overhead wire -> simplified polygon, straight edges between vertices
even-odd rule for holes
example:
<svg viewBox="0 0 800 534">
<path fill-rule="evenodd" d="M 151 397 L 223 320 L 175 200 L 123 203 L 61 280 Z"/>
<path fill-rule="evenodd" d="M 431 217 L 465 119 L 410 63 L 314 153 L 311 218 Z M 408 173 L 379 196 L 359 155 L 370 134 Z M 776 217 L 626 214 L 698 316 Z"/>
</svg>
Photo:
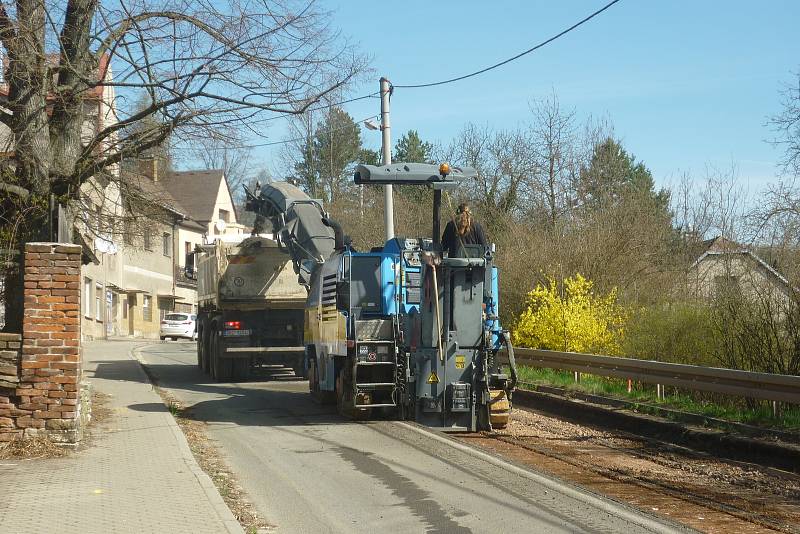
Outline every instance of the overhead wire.
<svg viewBox="0 0 800 534">
<path fill-rule="evenodd" d="M 380 94 L 380 90 L 372 93 L 355 97 L 337 102 L 314 107 L 310 107 L 299 114 L 323 110 L 366 99 L 374 97 Z M 279 119 L 297 116 L 299 113 L 282 113 L 282 114 L 267 118 L 260 122 L 267 122 Z"/>
<path fill-rule="evenodd" d="M 439 81 L 415 84 L 390 84 L 390 99 L 395 88 L 404 89 L 413 89 L 439 86 L 471 78 L 508 64 L 529 54 L 547 45 L 574 30 L 607 10 L 621 0 L 613 0 L 574 24 L 555 35 L 516 55 L 482 69 L 463 75 Z M 380 90 L 372 93 L 344 100 L 338 102 L 310 108 L 304 112 L 311 112 L 326 109 L 374 97 L 380 94 Z M 271 142 L 248 145 L 243 145 L 239 148 L 253 148 L 273 146 L 306 140 L 307 137 Z M 263 120 L 264 122 L 294 116 L 294 114 L 288 113 Z M 357 124 L 372 118 L 377 118 L 377 115 L 371 115 L 365 119 L 357 122 Z"/>
<path fill-rule="evenodd" d="M 278 141 L 244 145 L 239 145 L 230 148 L 255 148 L 280 145 L 294 142 L 307 141 L 309 136 L 306 136 Z M 354 122 L 355 125 L 361 124 L 370 119 L 377 119 L 380 115 L 373 113 L 365 118 Z M 331 133 L 344 130 L 350 127 L 350 125 L 347 125 L 331 130 Z"/>
<path fill-rule="evenodd" d="M 413 84 L 395 85 L 392 87 L 404 89 L 411 89 L 431 87 L 447 84 L 477 76 L 512 62 L 545 46 L 577 28 L 605 11 L 621 0 L 612 0 L 612 1 L 566 29 L 544 41 L 514 56 L 482 69 L 461 76 L 433 82 Z"/>
</svg>

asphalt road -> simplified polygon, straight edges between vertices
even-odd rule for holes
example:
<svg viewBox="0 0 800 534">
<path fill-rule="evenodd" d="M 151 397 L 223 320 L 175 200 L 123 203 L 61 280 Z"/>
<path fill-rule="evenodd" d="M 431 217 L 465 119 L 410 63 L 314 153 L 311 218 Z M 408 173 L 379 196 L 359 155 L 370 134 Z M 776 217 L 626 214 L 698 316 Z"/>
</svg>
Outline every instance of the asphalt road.
<svg viewBox="0 0 800 534">
<path fill-rule="evenodd" d="M 260 513 L 280 533 L 384 533 L 613 532 L 671 532 L 675 528 L 632 509 L 477 452 L 409 424 L 389 421 L 353 422 L 338 416 L 333 408 L 317 405 L 309 398 L 307 382 L 284 378 L 261 379 L 245 383 L 215 383 L 197 369 L 194 342 L 170 342 L 139 347 L 138 355 L 163 386 L 188 407 L 193 417 L 208 423 L 209 437 L 216 441 L 240 483 Z"/>
</svg>

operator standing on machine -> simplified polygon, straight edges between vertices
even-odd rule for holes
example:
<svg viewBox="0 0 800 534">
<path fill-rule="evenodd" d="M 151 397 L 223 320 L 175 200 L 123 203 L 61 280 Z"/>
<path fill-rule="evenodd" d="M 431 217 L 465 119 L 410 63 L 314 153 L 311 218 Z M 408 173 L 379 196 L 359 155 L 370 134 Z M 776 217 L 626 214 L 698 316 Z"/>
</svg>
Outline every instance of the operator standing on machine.
<svg viewBox="0 0 800 534">
<path fill-rule="evenodd" d="M 487 246 L 487 240 L 482 226 L 475 220 L 469 207 L 466 203 L 461 203 L 457 210 L 456 219 L 448 222 L 443 233 L 441 241 L 443 252 L 447 252 L 449 257 L 467 256 L 462 246 L 476 244 Z"/>
</svg>

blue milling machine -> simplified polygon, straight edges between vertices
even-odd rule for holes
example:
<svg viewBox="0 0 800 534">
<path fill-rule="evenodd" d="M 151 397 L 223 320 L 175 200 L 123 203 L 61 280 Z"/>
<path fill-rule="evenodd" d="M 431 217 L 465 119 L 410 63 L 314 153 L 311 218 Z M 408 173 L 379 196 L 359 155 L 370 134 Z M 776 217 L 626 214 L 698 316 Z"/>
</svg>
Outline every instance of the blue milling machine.
<svg viewBox="0 0 800 534">
<path fill-rule="evenodd" d="M 324 210 L 322 204 L 291 184 L 280 182 L 258 185 L 248 196 L 247 209 L 257 214 L 256 231 L 270 225 L 281 248 L 291 257 L 301 284 L 308 289 L 304 323 L 305 363 L 311 394 L 321 403 L 336 403 L 340 412 L 356 419 L 386 417 L 408 420 L 445 431 L 488 431 L 507 426 L 517 376 L 509 333 L 501 328 L 499 319 L 498 270 L 494 263 L 494 246 L 461 244 L 459 257 L 446 257 L 439 242 L 442 194 L 475 174 L 474 169 L 413 163 L 396 163 L 385 166 L 358 165 L 354 177 L 356 185 L 416 185 L 433 189 L 432 237 L 393 238 L 368 252 L 357 252 L 347 243 L 341 227 Z M 502 361 L 498 353 L 504 346 L 506 350 Z"/>
</svg>

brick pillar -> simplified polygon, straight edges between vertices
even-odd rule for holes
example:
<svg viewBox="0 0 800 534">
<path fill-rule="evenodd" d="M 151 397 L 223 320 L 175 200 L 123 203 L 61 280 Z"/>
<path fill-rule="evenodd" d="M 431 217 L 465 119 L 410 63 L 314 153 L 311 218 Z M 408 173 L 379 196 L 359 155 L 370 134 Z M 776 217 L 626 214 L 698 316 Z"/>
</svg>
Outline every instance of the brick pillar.
<svg viewBox="0 0 800 534">
<path fill-rule="evenodd" d="M 20 410 L 30 411 L 30 415 L 18 418 L 17 426 L 25 429 L 25 435 L 47 434 L 55 441 L 76 442 L 81 438 L 79 425 L 81 369 L 80 334 L 80 283 L 81 249 L 79 245 L 53 243 L 30 243 L 25 246 L 24 268 L 24 320 L 19 384 L 16 391 Z"/>
</svg>

